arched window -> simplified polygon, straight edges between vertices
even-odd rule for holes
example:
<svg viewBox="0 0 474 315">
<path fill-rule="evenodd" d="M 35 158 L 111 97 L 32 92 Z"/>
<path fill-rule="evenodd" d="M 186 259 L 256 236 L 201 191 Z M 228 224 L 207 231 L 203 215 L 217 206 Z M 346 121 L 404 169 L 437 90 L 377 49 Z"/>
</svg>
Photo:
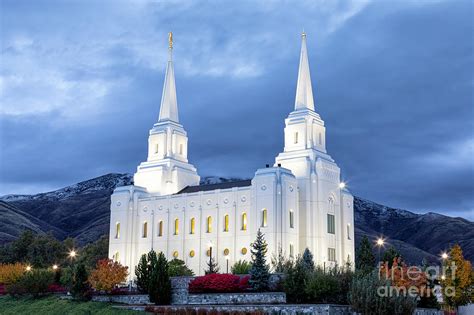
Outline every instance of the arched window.
<svg viewBox="0 0 474 315">
<path fill-rule="evenodd" d="M 190 223 L 190 234 L 195 234 L 195 218 L 191 218 Z"/>
<path fill-rule="evenodd" d="M 261 227 L 267 227 L 267 209 L 263 208 L 265 209 L 262 209 Z"/>
<path fill-rule="evenodd" d="M 174 235 L 178 235 L 179 233 L 179 219 L 176 218 L 174 222 L 175 227 L 174 228 Z"/>
<path fill-rule="evenodd" d="M 298 132 L 295 132 L 294 135 L 294 144 L 297 144 L 298 142 Z"/>
<path fill-rule="evenodd" d="M 229 230 L 229 216 L 227 213 L 224 217 L 224 232 L 228 232 Z"/>
<path fill-rule="evenodd" d="M 119 262 L 120 258 L 119 256 L 119 252 L 118 251 L 113 255 L 113 259 L 115 262 Z"/>
<path fill-rule="evenodd" d="M 163 222 L 161 219 L 158 224 L 158 235 L 159 237 L 163 236 Z"/>
<path fill-rule="evenodd" d="M 120 238 L 120 223 L 118 222 L 116 222 L 116 226 L 115 237 L 116 239 Z"/>
<path fill-rule="evenodd" d="M 289 218 L 290 228 L 294 228 L 294 214 L 293 210 L 290 210 L 289 213 Z"/>
<path fill-rule="evenodd" d="M 142 231 L 142 236 L 143 238 L 147 238 L 148 232 L 147 234 L 148 230 L 148 225 L 147 221 L 144 221 Z"/>
<path fill-rule="evenodd" d="M 242 213 L 241 222 L 242 220 L 241 225 L 241 229 L 245 231 L 246 229 L 247 231 L 247 215 L 244 211 L 244 213 Z"/>
<path fill-rule="evenodd" d="M 209 216 L 207 218 L 207 233 L 211 233 L 212 231 L 212 218 L 213 217 Z"/>
</svg>

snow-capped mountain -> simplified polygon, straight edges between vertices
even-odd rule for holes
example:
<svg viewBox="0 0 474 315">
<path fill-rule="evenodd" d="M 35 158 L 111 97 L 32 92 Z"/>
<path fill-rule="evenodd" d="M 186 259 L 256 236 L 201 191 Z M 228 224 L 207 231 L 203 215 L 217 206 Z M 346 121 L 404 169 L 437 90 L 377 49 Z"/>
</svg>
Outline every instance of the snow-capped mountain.
<svg viewBox="0 0 474 315">
<path fill-rule="evenodd" d="M 73 237 L 82 244 L 96 240 L 102 235 L 107 234 L 109 229 L 110 207 L 110 195 L 116 187 L 132 184 L 132 174 L 108 174 L 78 183 L 55 191 L 33 195 L 9 195 L 0 197 L 0 244 L 13 240 L 25 229 L 29 229 L 39 233 L 44 233 L 51 231 L 57 238 Z M 466 258 L 474 261 L 474 223 L 461 218 L 454 218 L 434 213 L 418 214 L 405 210 L 388 207 L 355 196 L 354 202 L 356 242 L 360 241 L 361 237 L 366 235 L 373 239 L 382 236 L 386 238 L 389 245 L 397 248 L 408 261 L 419 263 L 424 257 L 430 261 L 437 261 L 440 253 L 455 243 L 459 243 L 462 247 Z M 237 178 L 226 178 L 209 176 L 201 178 L 201 184 L 212 184 L 237 180 Z"/>
</svg>

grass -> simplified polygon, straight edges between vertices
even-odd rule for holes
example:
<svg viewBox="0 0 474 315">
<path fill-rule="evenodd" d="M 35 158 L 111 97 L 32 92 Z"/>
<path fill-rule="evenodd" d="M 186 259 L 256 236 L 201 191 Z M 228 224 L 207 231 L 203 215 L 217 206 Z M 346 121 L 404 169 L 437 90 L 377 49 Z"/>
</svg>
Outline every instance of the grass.
<svg viewBox="0 0 474 315">
<path fill-rule="evenodd" d="M 54 296 L 50 296 L 36 299 L 30 298 L 16 298 L 5 296 L 0 298 L 0 314 L 5 315 L 35 314 L 40 315 L 44 314 L 53 315 L 77 315 L 90 314 L 107 315 L 118 314 L 122 315 L 131 314 L 140 314 L 140 312 L 129 310 L 124 310 L 113 308 L 110 303 L 94 302 L 80 302 L 60 299 Z"/>
</svg>

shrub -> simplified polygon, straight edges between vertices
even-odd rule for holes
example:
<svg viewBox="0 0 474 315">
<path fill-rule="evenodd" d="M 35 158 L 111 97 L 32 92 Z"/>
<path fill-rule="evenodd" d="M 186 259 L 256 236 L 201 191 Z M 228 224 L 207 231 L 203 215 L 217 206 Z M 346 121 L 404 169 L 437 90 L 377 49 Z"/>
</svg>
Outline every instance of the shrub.
<svg viewBox="0 0 474 315">
<path fill-rule="evenodd" d="M 355 276 L 351 284 L 349 295 L 349 300 L 354 310 L 362 314 L 375 315 L 396 315 L 413 314 L 414 310 L 416 307 L 416 298 L 403 295 L 392 294 L 392 296 L 388 295 L 380 294 L 379 288 L 389 288 L 391 284 L 391 280 L 381 279 L 376 271 L 368 274 L 364 273 Z"/>
<path fill-rule="evenodd" d="M 138 291 L 144 293 L 148 293 L 148 285 L 150 278 L 151 264 L 151 260 L 150 262 L 151 255 L 154 255 L 154 259 L 156 260 L 156 254 L 153 250 L 148 253 L 148 255 L 144 254 L 141 257 L 139 263 L 136 268 L 135 270 L 136 282 L 138 290 Z"/>
<path fill-rule="evenodd" d="M 288 298 L 288 302 L 295 303 L 303 303 L 307 302 L 308 298 L 306 292 L 306 284 L 309 277 L 310 273 L 307 268 L 301 257 L 297 257 L 295 262 L 287 265 L 287 275 L 284 281 L 283 286 Z"/>
<path fill-rule="evenodd" d="M 74 271 L 73 280 L 72 282 L 71 293 L 74 298 L 78 300 L 89 300 L 91 297 L 91 292 L 90 285 L 88 282 L 88 276 L 86 268 L 84 264 L 80 263 L 76 267 Z"/>
<path fill-rule="evenodd" d="M 251 263 L 246 261 L 247 260 L 238 260 L 231 268 L 231 273 L 235 275 L 240 275 L 249 274 L 252 264 Z"/>
<path fill-rule="evenodd" d="M 208 274 L 208 275 L 197 277 L 189 283 L 189 293 L 229 293 L 244 292 L 248 290 L 249 286 L 249 276 L 241 277 L 236 275 L 228 274 Z"/>
<path fill-rule="evenodd" d="M 193 276 L 194 272 L 186 266 L 185 262 L 183 260 L 177 259 L 175 258 L 169 262 L 169 275 L 170 277 L 181 276 Z"/>
<path fill-rule="evenodd" d="M 275 273 L 287 273 L 290 267 L 291 269 L 292 265 L 292 261 L 286 258 L 282 248 L 281 245 L 278 250 L 278 254 L 273 254 L 271 258 L 271 262 L 272 268 Z"/>
<path fill-rule="evenodd" d="M 70 267 L 69 267 L 62 268 L 61 273 L 61 274 L 59 283 L 64 287 L 68 289 L 69 289 L 72 287 L 74 274 L 74 270 Z"/>
<path fill-rule="evenodd" d="M 252 262 L 252 266 L 249 272 L 250 276 L 251 276 L 249 282 L 253 290 L 259 292 L 268 290 L 269 284 L 269 267 L 266 262 L 267 244 L 262 233 L 259 228 L 255 242 L 251 246 Z"/>
<path fill-rule="evenodd" d="M 7 292 L 14 296 L 21 295 L 25 295 L 29 294 L 35 297 L 48 293 L 48 288 L 54 281 L 54 276 L 52 272 L 45 270 L 38 269 L 27 272 L 20 278 L 14 283 L 7 286 Z"/>
<path fill-rule="evenodd" d="M 311 273 L 307 283 L 305 291 L 308 301 L 312 303 L 323 303 L 346 304 L 348 303 L 347 295 L 349 291 L 352 278 L 352 272 L 348 269 L 336 267 L 325 270 L 319 267 Z"/>
<path fill-rule="evenodd" d="M 307 248 L 305 248 L 302 258 L 303 263 L 307 270 L 311 272 L 315 270 L 314 260 L 313 259 L 313 255 L 309 249 Z"/>
<path fill-rule="evenodd" d="M 171 299 L 171 283 L 169 277 L 168 262 L 162 252 L 159 253 L 157 261 L 152 263 L 151 268 L 149 287 L 149 295 L 150 301 L 156 304 L 161 305 L 166 305 L 170 303 Z"/>
<path fill-rule="evenodd" d="M 0 284 L 8 285 L 13 283 L 20 279 L 25 273 L 26 267 L 26 265 L 21 263 L 15 263 L 11 264 L 0 264 Z"/>
<path fill-rule="evenodd" d="M 91 273 L 89 277 L 89 282 L 93 288 L 100 291 L 104 291 L 109 292 L 115 287 L 119 284 L 125 281 L 128 273 L 127 271 L 128 267 L 120 265 L 121 264 L 110 259 L 102 259 L 97 262 L 96 268 Z"/>
</svg>

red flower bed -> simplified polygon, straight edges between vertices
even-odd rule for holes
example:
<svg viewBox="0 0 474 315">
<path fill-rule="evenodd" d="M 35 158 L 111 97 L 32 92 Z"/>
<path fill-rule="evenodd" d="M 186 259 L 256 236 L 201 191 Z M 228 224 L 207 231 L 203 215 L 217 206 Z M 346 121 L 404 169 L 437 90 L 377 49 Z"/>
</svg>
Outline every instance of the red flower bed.
<svg viewBox="0 0 474 315">
<path fill-rule="evenodd" d="M 231 293 L 242 292 L 246 291 L 249 287 L 248 280 L 249 280 L 249 276 L 242 277 L 230 274 L 210 274 L 205 276 L 197 277 L 189 283 L 189 293 Z"/>
<path fill-rule="evenodd" d="M 6 293 L 6 289 L 4 284 L 0 284 L 0 295 L 5 295 Z"/>
<path fill-rule="evenodd" d="M 47 292 L 56 293 L 60 293 L 68 291 L 62 286 L 58 284 L 49 284 L 48 287 Z"/>
</svg>

